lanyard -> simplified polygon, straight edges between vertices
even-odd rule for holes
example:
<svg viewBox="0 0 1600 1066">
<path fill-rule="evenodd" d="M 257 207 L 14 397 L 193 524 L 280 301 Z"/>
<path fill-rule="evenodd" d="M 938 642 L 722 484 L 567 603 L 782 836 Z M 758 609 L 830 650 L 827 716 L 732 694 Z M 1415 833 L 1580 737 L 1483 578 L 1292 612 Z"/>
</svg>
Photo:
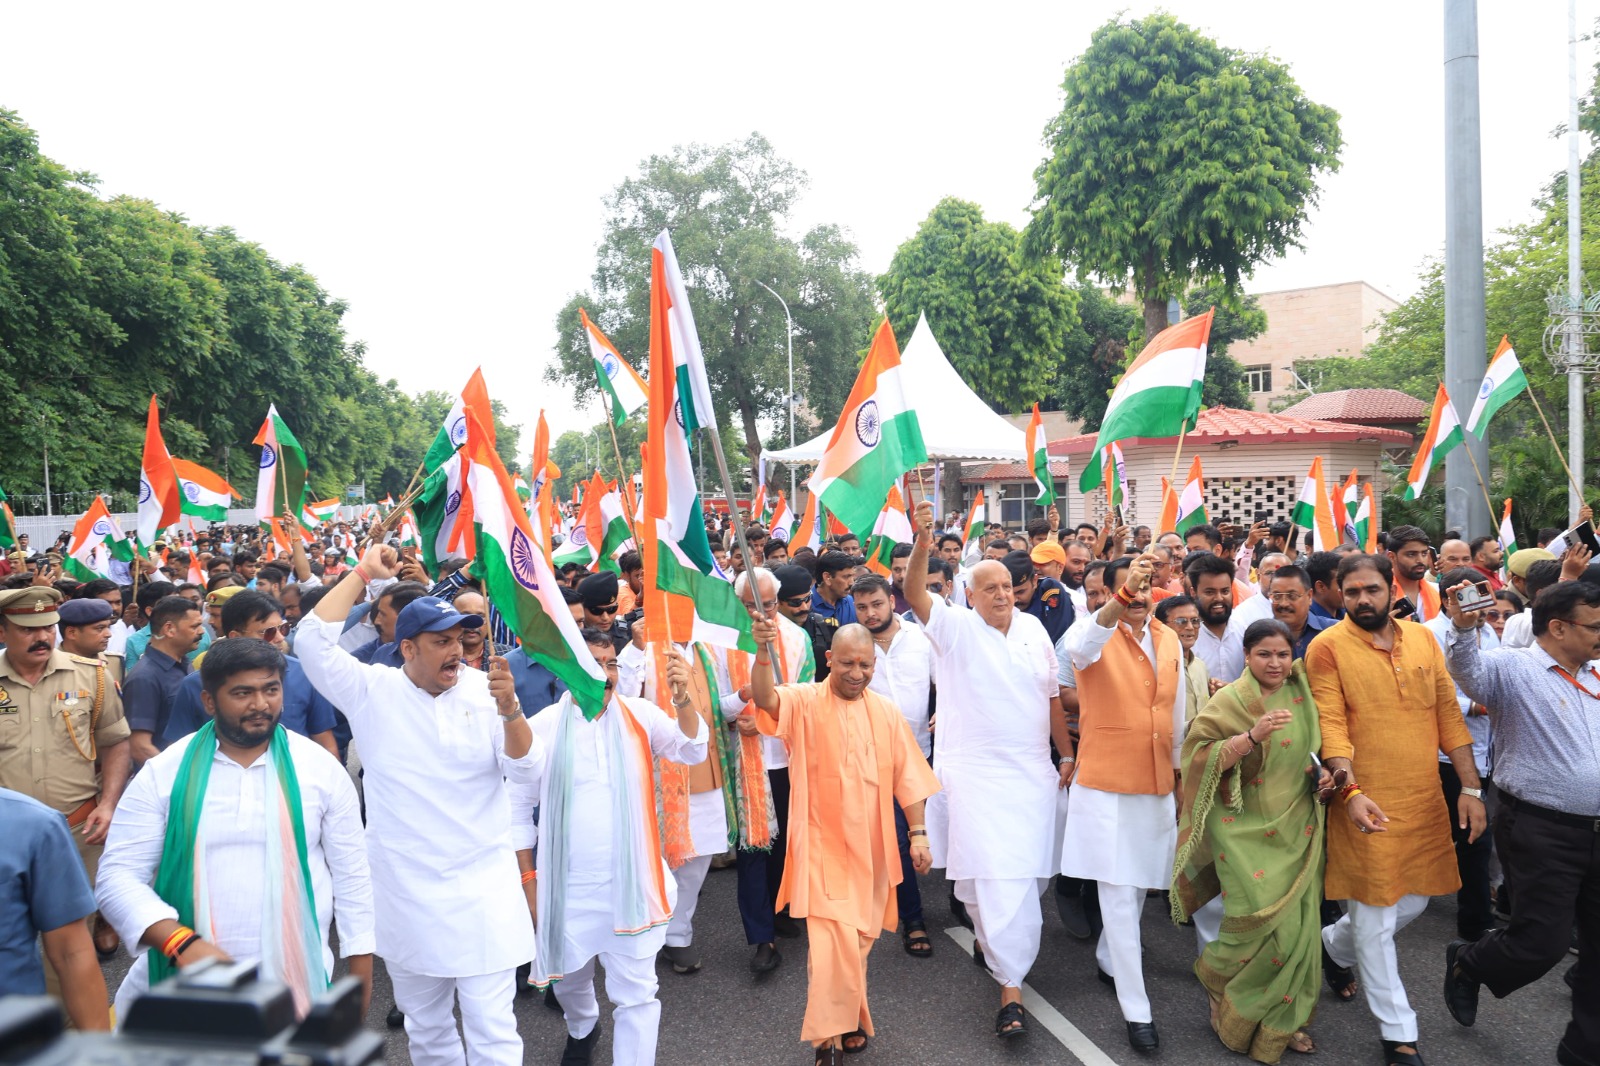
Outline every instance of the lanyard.
<svg viewBox="0 0 1600 1066">
<path fill-rule="evenodd" d="M 1600 700 L 1600 692 L 1590 691 L 1571 674 L 1557 664 L 1555 669 L 1566 681 L 1590 698 Z M 1600 672 L 1591 667 L 1588 672 L 1595 677 L 1600 682 Z"/>
</svg>

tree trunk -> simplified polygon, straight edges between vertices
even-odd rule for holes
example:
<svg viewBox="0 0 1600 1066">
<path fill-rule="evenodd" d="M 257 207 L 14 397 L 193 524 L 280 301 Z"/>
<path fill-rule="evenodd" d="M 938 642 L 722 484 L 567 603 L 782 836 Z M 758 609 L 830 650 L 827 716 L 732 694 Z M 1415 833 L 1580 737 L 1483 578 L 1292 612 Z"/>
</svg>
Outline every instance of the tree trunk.
<svg viewBox="0 0 1600 1066">
<path fill-rule="evenodd" d="M 1168 327 L 1168 302 L 1165 298 L 1145 297 L 1143 301 L 1144 339 L 1146 345 L 1158 333 Z"/>
</svg>

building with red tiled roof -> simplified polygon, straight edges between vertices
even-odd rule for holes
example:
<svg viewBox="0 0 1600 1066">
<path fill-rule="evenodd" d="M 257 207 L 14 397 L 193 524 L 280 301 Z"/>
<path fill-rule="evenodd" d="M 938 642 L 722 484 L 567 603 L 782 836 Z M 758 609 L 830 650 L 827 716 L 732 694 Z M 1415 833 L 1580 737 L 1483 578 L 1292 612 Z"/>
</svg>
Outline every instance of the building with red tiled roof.
<svg viewBox="0 0 1600 1066">
<path fill-rule="evenodd" d="M 1429 404 L 1406 393 L 1392 389 L 1370 388 L 1338 390 L 1311 395 L 1279 413 L 1293 417 L 1409 429 L 1426 420 L 1430 413 Z"/>
</svg>

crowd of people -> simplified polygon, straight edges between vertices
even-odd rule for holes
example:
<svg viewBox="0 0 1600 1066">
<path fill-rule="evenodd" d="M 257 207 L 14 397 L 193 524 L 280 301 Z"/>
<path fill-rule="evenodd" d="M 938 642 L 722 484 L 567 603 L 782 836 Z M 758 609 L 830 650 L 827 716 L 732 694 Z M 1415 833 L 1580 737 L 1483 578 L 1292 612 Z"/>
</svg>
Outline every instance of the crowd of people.
<svg viewBox="0 0 1600 1066">
<path fill-rule="evenodd" d="M 1211 1026 L 1226 1047 L 1265 1064 L 1316 1047 L 1309 1025 L 1320 994 L 1367 1003 L 1386 1064 L 1421 1064 L 1417 1016 L 1397 962 L 1395 936 L 1437 896 L 1455 894 L 1458 938 L 1439 946 L 1446 1008 L 1461 1026 L 1475 1023 L 1481 987 L 1507 997 L 1575 953 L 1572 1018 L 1554 1056 L 1568 1066 L 1600 1065 L 1600 567 L 1582 546 L 1503 553 L 1497 540 L 1389 528 L 1378 550 L 1301 551 L 1288 523 L 1163 529 L 1062 525 L 1056 513 L 970 544 L 924 501 L 884 575 L 847 533 L 807 549 L 724 515 L 707 520 L 717 565 L 746 607 L 756 652 L 669 639 L 665 622 L 647 617 L 644 560 L 632 550 L 597 572 L 571 563 L 558 573 L 576 629 L 607 680 L 600 713 L 582 708 L 552 671 L 522 650 L 464 559 L 429 569 L 381 523 L 328 523 L 313 542 L 277 547 L 252 527 L 183 532 L 103 580 L 66 578 L 59 551 L 18 550 L 0 564 L 0 993 L 52 991 L 81 1030 L 112 1024 L 101 963 L 125 946 L 135 962 L 115 992 L 116 1017 L 163 977 L 209 959 L 250 960 L 288 987 L 298 1014 L 329 984 L 336 949 L 370 992 L 374 957 L 382 957 L 414 1063 L 521 1063 L 514 995 L 539 989 L 567 1025 L 563 1064 L 590 1062 L 600 1027 L 596 963 L 604 970 L 616 1063 L 656 1061 L 659 972 L 689 976 L 706 965 L 694 936 L 702 887 L 713 865 L 733 865 L 751 972 L 783 965 L 781 941 L 804 937 L 809 983 L 800 1037 L 830 1066 L 871 1044 L 866 958 L 886 930 L 916 959 L 934 955 L 921 900 L 941 869 L 953 914 L 974 931 L 976 959 L 998 986 L 992 1032 L 1008 1041 L 1030 1030 L 1021 989 L 1040 952 L 1047 900 L 1070 936 L 1095 941 L 1095 963 L 1141 1053 L 1160 1047 L 1157 1011 L 1144 986 L 1141 912 L 1153 897 L 1192 935 Z"/>
</svg>

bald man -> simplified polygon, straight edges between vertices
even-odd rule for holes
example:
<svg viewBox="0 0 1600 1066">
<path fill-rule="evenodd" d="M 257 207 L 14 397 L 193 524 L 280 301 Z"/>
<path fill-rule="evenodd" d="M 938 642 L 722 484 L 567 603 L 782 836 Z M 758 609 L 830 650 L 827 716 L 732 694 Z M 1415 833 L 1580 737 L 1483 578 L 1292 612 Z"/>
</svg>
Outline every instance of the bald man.
<svg viewBox="0 0 1600 1066">
<path fill-rule="evenodd" d="M 943 865 L 971 919 L 983 962 L 1002 989 L 995 1032 L 1006 1038 L 1026 1031 L 1020 988 L 1038 953 L 1042 924 L 1039 896 L 1053 873 L 1057 793 L 1070 775 L 1074 748 L 1060 702 L 1053 642 L 1038 619 L 1016 609 L 1010 570 L 1001 562 L 985 560 L 972 568 L 968 592 L 969 610 L 951 607 L 926 591 L 927 557 L 932 541 L 932 505 L 924 500 L 915 511 L 916 538 L 903 590 L 932 647 L 939 694 L 934 764 L 947 801 L 938 804 L 931 822 L 936 865 Z M 1050 743 L 1053 738 L 1063 759 L 1059 773 L 1051 764 Z"/>
<path fill-rule="evenodd" d="M 780 633 L 769 615 L 756 614 L 751 626 L 761 649 L 752 663 L 751 681 L 760 732 L 787 742 L 790 760 L 791 808 L 785 869 L 776 904 L 807 920 L 808 994 L 801 1038 L 816 1047 L 816 1062 L 842 1066 L 844 1054 L 863 1050 L 874 1032 L 866 997 L 866 959 L 880 930 L 894 930 L 898 921 L 895 887 L 902 878 L 894 819 L 894 802 L 900 803 L 910 824 L 912 863 L 919 874 L 932 868 L 924 819 L 924 801 L 940 788 L 898 707 L 868 688 L 876 665 L 871 632 L 855 622 L 839 628 L 829 652 L 830 674 L 824 683 L 776 685 L 773 670 Z M 920 588 L 927 567 L 925 552 L 915 579 Z"/>
<path fill-rule="evenodd" d="M 1289 564 L 1288 557 L 1282 553 L 1271 552 L 1263 556 L 1257 568 L 1259 595 L 1252 596 L 1238 604 L 1233 613 L 1240 623 L 1241 629 L 1246 628 L 1253 622 L 1273 618 L 1274 614 L 1269 591 L 1273 575 L 1281 567 Z"/>
</svg>

